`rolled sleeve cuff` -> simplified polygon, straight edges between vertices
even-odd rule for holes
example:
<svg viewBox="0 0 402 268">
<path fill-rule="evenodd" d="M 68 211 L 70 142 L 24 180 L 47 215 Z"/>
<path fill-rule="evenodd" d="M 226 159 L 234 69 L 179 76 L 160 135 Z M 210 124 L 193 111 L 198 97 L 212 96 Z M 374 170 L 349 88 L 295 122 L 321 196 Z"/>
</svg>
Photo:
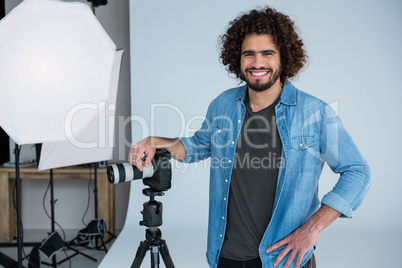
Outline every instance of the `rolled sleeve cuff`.
<svg viewBox="0 0 402 268">
<path fill-rule="evenodd" d="M 352 218 L 353 211 L 351 205 L 343 198 L 337 194 L 332 192 L 330 192 L 324 196 L 321 203 L 326 205 L 336 210 L 341 213 L 342 213 L 341 217 Z"/>
<path fill-rule="evenodd" d="M 191 163 L 195 162 L 194 156 L 195 154 L 193 148 L 195 147 L 191 145 L 192 143 L 191 138 L 185 137 L 178 137 L 178 138 L 182 143 L 183 144 L 185 149 L 186 155 L 185 159 L 181 162 L 186 163 Z"/>
<path fill-rule="evenodd" d="M 206 150 L 198 149 L 194 144 L 194 140 L 191 138 L 183 137 L 179 137 L 181 138 L 178 138 L 183 144 L 186 151 L 186 158 L 181 162 L 186 163 L 193 163 L 204 159 L 208 157 L 209 155 L 208 151 Z"/>
</svg>

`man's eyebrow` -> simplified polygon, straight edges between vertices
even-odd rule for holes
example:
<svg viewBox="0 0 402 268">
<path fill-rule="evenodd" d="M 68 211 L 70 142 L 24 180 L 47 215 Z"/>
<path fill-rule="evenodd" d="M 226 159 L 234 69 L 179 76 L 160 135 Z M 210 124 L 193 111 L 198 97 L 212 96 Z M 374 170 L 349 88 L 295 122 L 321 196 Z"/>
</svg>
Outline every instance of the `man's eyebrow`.
<svg viewBox="0 0 402 268">
<path fill-rule="evenodd" d="M 268 49 L 269 50 L 264 50 L 258 52 L 260 53 L 269 53 L 274 54 L 278 53 L 274 50 Z"/>
<path fill-rule="evenodd" d="M 250 53 L 254 54 L 256 52 L 252 50 L 246 50 L 242 52 L 242 55 L 247 54 L 252 54 Z"/>
<path fill-rule="evenodd" d="M 274 54 L 278 53 L 274 50 L 268 49 L 269 50 L 264 50 L 256 52 L 257 51 L 251 50 L 246 50 L 242 52 L 242 55 L 246 54 L 250 54 L 250 53 L 254 54 L 257 53 L 264 54 L 271 53 L 269 54 Z"/>
</svg>

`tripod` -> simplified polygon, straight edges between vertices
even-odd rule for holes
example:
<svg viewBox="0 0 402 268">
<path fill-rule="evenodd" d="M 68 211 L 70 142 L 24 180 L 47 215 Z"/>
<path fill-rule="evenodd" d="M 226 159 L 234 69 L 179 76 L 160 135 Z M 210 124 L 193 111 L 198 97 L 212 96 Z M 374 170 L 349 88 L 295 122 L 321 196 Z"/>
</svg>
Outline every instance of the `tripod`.
<svg viewBox="0 0 402 268">
<path fill-rule="evenodd" d="M 137 250 L 135 258 L 132 264 L 131 268 L 139 268 L 148 250 L 152 251 L 151 252 L 151 268 L 158 268 L 160 263 L 159 254 L 160 253 L 165 264 L 167 268 L 173 268 L 175 267 L 169 253 L 167 245 L 165 240 L 161 239 L 162 234 L 158 227 L 162 225 L 162 218 L 163 204 L 155 200 L 155 196 L 162 196 L 165 194 L 163 192 L 155 191 L 149 188 L 146 188 L 141 192 L 145 195 L 150 197 L 150 201 L 144 203 L 142 212 L 143 216 L 143 221 L 140 222 L 140 225 L 144 225 L 147 227 L 145 236 L 146 240 L 142 241 L 139 246 Z"/>
</svg>

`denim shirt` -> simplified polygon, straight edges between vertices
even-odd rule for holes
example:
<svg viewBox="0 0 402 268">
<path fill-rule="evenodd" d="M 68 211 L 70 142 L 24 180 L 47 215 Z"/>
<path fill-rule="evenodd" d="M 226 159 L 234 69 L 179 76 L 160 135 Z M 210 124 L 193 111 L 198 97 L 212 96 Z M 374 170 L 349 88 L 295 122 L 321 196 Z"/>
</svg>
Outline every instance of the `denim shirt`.
<svg viewBox="0 0 402 268">
<path fill-rule="evenodd" d="M 333 172 L 341 174 L 334 188 L 322 198 L 321 203 L 326 205 L 342 213 L 342 217 L 352 218 L 352 212 L 358 208 L 366 194 L 371 184 L 370 171 L 367 164 L 343 126 L 335 111 L 326 103 L 295 88 L 290 82 L 286 81 L 281 94 L 279 103 L 275 106 L 277 126 L 283 146 L 273 210 L 271 220 L 259 245 L 259 253 L 264 267 L 274 268 L 273 262 L 284 246 L 268 254 L 266 252 L 267 248 L 288 235 L 301 225 L 318 209 L 320 202 L 318 195 L 318 181 L 325 162 L 329 165 Z M 247 86 L 241 86 L 224 92 L 210 103 L 206 117 L 201 127 L 192 137 L 180 138 L 186 150 L 186 157 L 184 162 L 190 163 L 211 157 L 210 170 L 210 183 L 207 258 L 210 267 L 216 267 L 225 235 L 230 180 L 234 161 L 236 145 L 243 122 L 245 111 L 244 101 L 246 94 Z M 303 258 L 301 267 L 308 261 L 313 252 L 312 247 Z M 288 254 L 277 267 L 282 267 L 287 260 Z M 296 257 L 291 266 L 295 264 Z"/>
</svg>

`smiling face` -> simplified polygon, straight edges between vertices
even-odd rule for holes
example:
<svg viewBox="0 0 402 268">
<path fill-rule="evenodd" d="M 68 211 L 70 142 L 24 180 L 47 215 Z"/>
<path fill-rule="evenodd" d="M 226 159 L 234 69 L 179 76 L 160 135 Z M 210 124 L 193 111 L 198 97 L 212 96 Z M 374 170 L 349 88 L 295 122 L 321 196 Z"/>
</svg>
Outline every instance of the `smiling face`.
<svg viewBox="0 0 402 268">
<path fill-rule="evenodd" d="M 280 76 L 282 72 L 282 69 L 279 50 L 272 40 L 272 36 L 268 34 L 247 34 L 242 44 L 241 61 L 240 68 L 242 77 L 250 89 L 261 92 L 266 90 L 277 84 L 280 84 Z"/>
</svg>

